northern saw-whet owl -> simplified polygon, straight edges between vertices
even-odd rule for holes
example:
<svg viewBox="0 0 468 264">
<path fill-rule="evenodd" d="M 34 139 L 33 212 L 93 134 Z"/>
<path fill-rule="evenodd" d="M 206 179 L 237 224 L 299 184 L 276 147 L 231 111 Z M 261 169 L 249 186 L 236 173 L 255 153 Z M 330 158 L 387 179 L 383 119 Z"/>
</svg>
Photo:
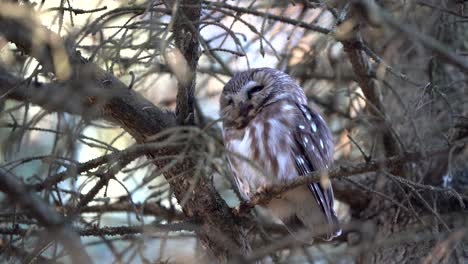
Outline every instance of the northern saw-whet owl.
<svg viewBox="0 0 468 264">
<path fill-rule="evenodd" d="M 288 75 L 272 68 L 259 68 L 238 73 L 225 85 L 220 100 L 220 112 L 223 122 L 223 136 L 225 147 L 231 153 L 228 157 L 242 198 L 247 200 L 259 189 L 293 180 L 310 172 L 328 169 L 333 161 L 333 143 L 331 134 L 324 120 L 318 113 L 307 106 L 307 100 L 302 88 Z M 314 183 L 298 187 L 285 192 L 280 196 L 261 206 L 267 208 L 270 213 L 280 219 L 293 234 L 303 227 L 313 232 L 325 234 L 322 238 L 329 240 L 341 233 L 337 217 L 333 207 L 334 203 L 333 189 L 329 180 L 322 183 Z M 317 230 L 319 226 L 326 229 Z"/>
</svg>

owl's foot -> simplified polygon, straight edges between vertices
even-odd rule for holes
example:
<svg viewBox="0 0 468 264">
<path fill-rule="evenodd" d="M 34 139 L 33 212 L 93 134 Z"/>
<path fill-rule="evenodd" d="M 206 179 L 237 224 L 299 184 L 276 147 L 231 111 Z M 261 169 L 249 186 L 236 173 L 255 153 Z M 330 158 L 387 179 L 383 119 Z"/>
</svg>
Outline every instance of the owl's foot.
<svg viewBox="0 0 468 264">
<path fill-rule="evenodd" d="M 266 185 L 261 185 L 258 189 L 257 187 L 256 193 L 259 194 L 264 194 L 268 193 L 268 190 Z"/>
<path fill-rule="evenodd" d="M 236 215 L 240 215 L 241 209 L 242 202 L 241 204 L 232 209 L 235 216 Z"/>
<path fill-rule="evenodd" d="M 250 209 L 251 209 L 255 207 L 255 204 L 253 204 L 248 201 L 243 201 L 245 202 L 241 202 L 239 205 L 232 209 L 233 214 L 237 216 L 237 217 L 241 217 L 246 216 L 244 215 L 250 211 Z"/>
<path fill-rule="evenodd" d="M 263 185 L 258 188 L 257 188 L 255 196 L 256 195 L 257 195 L 265 197 L 270 197 L 270 199 L 278 199 L 282 198 L 282 194 L 280 194 L 274 195 L 270 193 L 270 188 L 265 185 Z"/>
</svg>

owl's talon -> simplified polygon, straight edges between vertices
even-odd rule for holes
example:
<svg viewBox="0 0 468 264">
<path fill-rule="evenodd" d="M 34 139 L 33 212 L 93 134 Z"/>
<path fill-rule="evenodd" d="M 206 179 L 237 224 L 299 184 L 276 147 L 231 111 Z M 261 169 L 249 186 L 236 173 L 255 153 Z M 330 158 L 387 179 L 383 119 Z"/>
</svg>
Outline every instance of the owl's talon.
<svg viewBox="0 0 468 264">
<path fill-rule="evenodd" d="M 239 205 L 233 208 L 233 212 L 235 215 L 239 215 L 240 214 L 241 206 Z"/>
<path fill-rule="evenodd" d="M 257 187 L 256 193 L 267 193 L 267 187 L 263 185 L 261 186 L 258 188 Z"/>
</svg>

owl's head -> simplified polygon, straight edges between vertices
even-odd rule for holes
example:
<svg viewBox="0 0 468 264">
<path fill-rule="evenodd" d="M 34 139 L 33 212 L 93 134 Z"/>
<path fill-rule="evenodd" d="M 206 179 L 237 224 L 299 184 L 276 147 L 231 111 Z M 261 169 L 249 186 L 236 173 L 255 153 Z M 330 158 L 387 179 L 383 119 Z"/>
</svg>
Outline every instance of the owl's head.
<svg viewBox="0 0 468 264">
<path fill-rule="evenodd" d="M 260 112 L 266 107 L 271 104 L 283 100 L 290 100 L 300 103 L 305 103 L 305 97 L 303 91 L 289 75 L 277 70 L 269 68 L 259 68 L 238 73 L 226 84 L 220 98 L 220 115 L 223 120 L 223 124 L 225 128 L 235 128 L 239 129 L 243 128 Z"/>
</svg>

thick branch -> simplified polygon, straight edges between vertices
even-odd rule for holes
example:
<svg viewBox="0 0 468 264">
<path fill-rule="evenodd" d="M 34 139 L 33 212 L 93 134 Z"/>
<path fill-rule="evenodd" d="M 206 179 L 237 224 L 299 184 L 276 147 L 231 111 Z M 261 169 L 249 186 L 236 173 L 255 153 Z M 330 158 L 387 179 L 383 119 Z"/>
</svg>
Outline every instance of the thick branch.
<svg viewBox="0 0 468 264">
<path fill-rule="evenodd" d="M 370 70 L 367 56 L 363 52 L 360 47 L 361 40 L 360 33 L 356 32 L 354 38 L 341 41 L 353 68 L 358 83 L 367 99 L 372 105 L 367 104 L 366 109 L 375 119 L 376 130 L 382 131 L 382 143 L 385 148 L 386 156 L 391 156 L 400 154 L 402 150 L 399 141 L 393 133 L 386 119 L 386 113 L 377 87 L 375 81 L 370 78 L 369 75 Z"/>
<path fill-rule="evenodd" d="M 176 197 L 181 204 L 184 212 L 188 216 L 204 220 L 203 230 L 196 231 L 201 241 L 220 262 L 224 262 L 228 259 L 241 254 L 246 255 L 250 250 L 250 243 L 246 236 L 246 232 L 240 223 L 236 223 L 231 210 L 216 190 L 211 181 L 203 175 L 194 175 L 196 160 L 193 158 L 187 158 L 181 165 L 164 175 L 170 181 Z M 201 12 L 201 1 L 182 0 L 174 2 L 173 10 L 175 10 L 174 36 L 176 46 L 183 56 L 189 73 L 183 78 L 178 78 L 178 88 L 176 112 L 178 124 L 194 124 L 194 95 L 196 75 L 196 70 L 200 53 L 199 48 L 199 23 Z"/>
<path fill-rule="evenodd" d="M 194 105 L 196 77 L 196 71 L 200 54 L 199 41 L 199 24 L 201 12 L 201 1 L 176 1 L 173 7 L 176 11 L 174 27 L 174 37 L 176 46 L 182 54 L 188 67 L 187 71 L 183 77 L 178 79 L 178 87 L 176 113 L 179 124 L 194 124 Z"/>
</svg>

